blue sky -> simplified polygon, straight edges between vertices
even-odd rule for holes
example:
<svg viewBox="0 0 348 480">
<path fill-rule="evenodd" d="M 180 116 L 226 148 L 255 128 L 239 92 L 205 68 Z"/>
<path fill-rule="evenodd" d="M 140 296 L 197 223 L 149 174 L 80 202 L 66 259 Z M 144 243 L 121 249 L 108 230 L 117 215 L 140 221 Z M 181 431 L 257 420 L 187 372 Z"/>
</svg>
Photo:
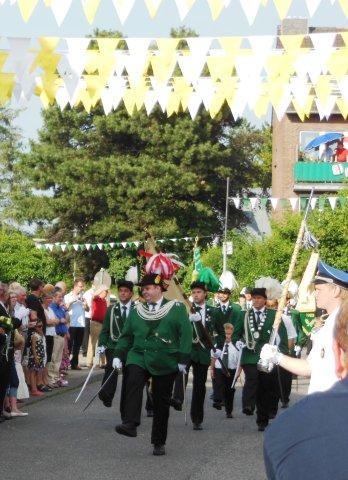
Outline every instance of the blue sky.
<svg viewBox="0 0 348 480">
<path fill-rule="evenodd" d="M 134 8 L 125 24 L 121 25 L 110 0 L 103 0 L 99 9 L 93 25 L 89 25 L 82 11 L 80 0 L 74 0 L 71 8 L 62 26 L 58 27 L 50 10 L 44 7 L 41 1 L 27 24 L 22 21 L 17 7 L 6 4 L 0 8 L 0 31 L 2 37 L 29 37 L 48 36 L 77 37 L 91 34 L 95 28 L 119 30 L 129 37 L 149 37 L 168 36 L 170 29 L 182 25 L 192 28 L 202 36 L 252 35 L 275 34 L 279 19 L 273 4 L 270 0 L 267 8 L 261 8 L 254 24 L 250 27 L 237 0 L 233 0 L 217 21 L 212 21 L 206 0 L 198 0 L 185 20 L 181 23 L 173 0 L 164 0 L 162 5 L 155 19 L 150 19 L 144 4 L 143 0 L 137 0 Z M 315 16 L 310 19 L 310 26 L 323 26 L 348 27 L 348 20 L 341 11 L 337 0 L 334 6 L 327 0 L 323 0 Z M 18 122 L 26 138 L 35 138 L 37 130 L 41 126 L 40 103 L 38 99 L 34 98 L 27 109 L 21 113 Z M 304 17 L 308 15 L 304 0 L 294 0 L 289 15 L 293 17 Z M 249 121 L 256 122 L 254 118 L 250 116 Z"/>
</svg>

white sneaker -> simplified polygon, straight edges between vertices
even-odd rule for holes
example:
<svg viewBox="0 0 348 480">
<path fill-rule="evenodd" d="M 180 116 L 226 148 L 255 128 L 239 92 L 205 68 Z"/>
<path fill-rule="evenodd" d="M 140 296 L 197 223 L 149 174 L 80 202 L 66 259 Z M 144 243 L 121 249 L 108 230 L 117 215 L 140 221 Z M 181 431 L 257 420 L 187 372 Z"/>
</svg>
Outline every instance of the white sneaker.
<svg viewBox="0 0 348 480">
<path fill-rule="evenodd" d="M 20 411 L 16 412 L 11 412 L 11 417 L 21 417 L 28 416 L 28 413 L 27 412 L 23 412 Z"/>
</svg>

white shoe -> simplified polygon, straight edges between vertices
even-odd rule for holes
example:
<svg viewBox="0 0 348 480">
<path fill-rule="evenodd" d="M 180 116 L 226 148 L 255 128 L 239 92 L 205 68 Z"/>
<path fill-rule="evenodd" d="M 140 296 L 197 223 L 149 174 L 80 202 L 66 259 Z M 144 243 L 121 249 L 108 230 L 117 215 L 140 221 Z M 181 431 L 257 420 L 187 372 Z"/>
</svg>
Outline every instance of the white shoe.
<svg viewBox="0 0 348 480">
<path fill-rule="evenodd" d="M 21 417 L 28 416 L 28 413 L 27 412 L 23 412 L 20 411 L 16 412 L 11 412 L 11 417 Z"/>
</svg>

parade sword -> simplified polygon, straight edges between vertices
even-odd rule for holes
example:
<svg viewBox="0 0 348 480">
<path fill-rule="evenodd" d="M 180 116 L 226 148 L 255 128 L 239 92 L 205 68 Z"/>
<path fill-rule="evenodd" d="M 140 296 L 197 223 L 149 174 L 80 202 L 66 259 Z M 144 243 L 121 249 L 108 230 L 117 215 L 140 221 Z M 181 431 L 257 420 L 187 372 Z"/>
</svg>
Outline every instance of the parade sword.
<svg viewBox="0 0 348 480">
<path fill-rule="evenodd" d="M 86 387 L 98 362 L 96 361 L 95 361 L 87 376 L 85 381 L 77 397 L 76 398 L 74 403 L 77 403 Z"/>
<path fill-rule="evenodd" d="M 97 392 L 91 399 L 84 408 L 83 411 L 84 412 L 86 411 L 98 395 L 111 378 L 113 375 L 116 369 L 117 368 L 113 368 L 113 369 L 110 374 L 107 378 L 105 382 L 104 382 L 98 390 Z"/>
<path fill-rule="evenodd" d="M 312 187 L 305 214 L 302 220 L 294 248 L 286 278 L 275 317 L 269 342 L 271 346 L 275 345 L 277 334 L 282 320 L 282 316 L 286 301 L 289 287 L 295 268 L 297 260 L 303 241 L 305 233 L 307 229 L 307 218 L 309 213 L 314 192 L 314 187 Z M 274 365 L 268 361 L 264 361 L 260 359 L 257 365 L 258 370 L 268 373 L 273 370 Z"/>
<path fill-rule="evenodd" d="M 233 389 L 238 378 L 238 375 L 241 362 L 242 352 L 243 354 L 243 349 L 245 346 L 244 344 L 240 349 L 238 356 L 237 367 L 236 365 L 236 370 L 231 387 L 231 389 Z"/>
</svg>

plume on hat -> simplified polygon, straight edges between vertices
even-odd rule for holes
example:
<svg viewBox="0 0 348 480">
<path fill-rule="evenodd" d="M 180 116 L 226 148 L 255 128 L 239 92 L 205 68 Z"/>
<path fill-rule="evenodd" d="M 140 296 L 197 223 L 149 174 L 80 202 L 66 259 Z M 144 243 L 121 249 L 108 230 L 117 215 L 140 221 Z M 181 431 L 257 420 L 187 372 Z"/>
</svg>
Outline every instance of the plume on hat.
<svg viewBox="0 0 348 480">
<path fill-rule="evenodd" d="M 291 298 L 296 298 L 297 296 L 299 287 L 297 283 L 293 280 L 291 280 L 288 287 L 288 293 Z M 284 280 L 281 284 L 282 288 L 284 286 L 286 281 Z"/>
<path fill-rule="evenodd" d="M 262 277 L 255 282 L 255 287 L 258 288 L 264 288 L 266 289 L 267 297 L 269 300 L 275 300 L 280 298 L 282 293 L 282 287 L 279 281 L 278 280 L 271 277 Z"/>
<path fill-rule="evenodd" d="M 132 282 L 135 285 L 137 285 L 139 281 L 139 279 L 138 268 L 135 266 L 131 266 L 128 270 L 125 277 L 125 280 Z"/>
<path fill-rule="evenodd" d="M 184 266 L 184 264 L 178 260 L 177 254 L 168 253 L 166 254 L 162 253 L 158 253 L 153 255 L 149 258 L 145 267 L 146 274 L 156 274 L 160 275 L 162 279 L 167 280 L 171 280 L 171 279 L 180 267 Z"/>
</svg>

